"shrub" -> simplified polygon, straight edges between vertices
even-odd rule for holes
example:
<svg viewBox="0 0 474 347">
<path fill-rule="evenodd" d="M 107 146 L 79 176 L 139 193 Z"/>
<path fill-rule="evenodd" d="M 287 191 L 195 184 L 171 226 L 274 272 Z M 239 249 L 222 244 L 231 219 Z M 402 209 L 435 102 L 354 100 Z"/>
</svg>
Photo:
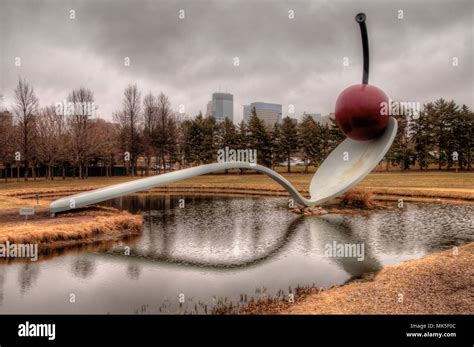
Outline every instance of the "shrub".
<svg viewBox="0 0 474 347">
<path fill-rule="evenodd" d="M 341 205 L 345 206 L 349 206 L 361 208 L 366 208 L 371 207 L 374 205 L 373 196 L 370 192 L 364 191 L 357 191 L 353 190 L 353 191 L 346 192 L 341 198 Z"/>
</svg>

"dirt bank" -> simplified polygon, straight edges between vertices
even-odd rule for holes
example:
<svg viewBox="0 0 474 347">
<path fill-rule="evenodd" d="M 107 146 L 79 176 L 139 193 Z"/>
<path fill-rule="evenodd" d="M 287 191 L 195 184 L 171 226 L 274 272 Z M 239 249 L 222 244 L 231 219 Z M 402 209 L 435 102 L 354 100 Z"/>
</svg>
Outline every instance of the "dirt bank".
<svg viewBox="0 0 474 347">
<path fill-rule="evenodd" d="M 422 258 L 387 267 L 375 274 L 368 274 L 364 278 L 353 280 L 341 286 L 335 286 L 323 291 L 315 288 L 301 291 L 300 298 L 293 304 L 278 302 L 261 302 L 250 305 L 239 312 L 250 314 L 474 314 L 474 241 L 457 249 L 432 254 Z"/>
</svg>

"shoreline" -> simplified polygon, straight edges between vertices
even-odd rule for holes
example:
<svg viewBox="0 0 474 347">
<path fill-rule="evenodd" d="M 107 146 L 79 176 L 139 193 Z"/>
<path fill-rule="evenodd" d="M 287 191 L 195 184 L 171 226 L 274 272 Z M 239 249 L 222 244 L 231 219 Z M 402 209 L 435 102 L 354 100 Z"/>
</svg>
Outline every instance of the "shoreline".
<svg viewBox="0 0 474 347">
<path fill-rule="evenodd" d="M 68 213 L 59 214 L 57 217 L 51 218 L 47 209 L 38 208 L 34 216 L 25 222 L 24 217 L 18 215 L 18 211 L 13 209 L 0 211 L 0 244 L 38 244 L 38 255 L 57 253 L 62 250 L 111 241 L 117 241 L 134 236 L 140 235 L 142 231 L 143 219 L 142 215 L 135 215 L 128 212 L 106 207 L 93 207 Z M 0 257 L 0 261 L 7 262 L 22 258 L 8 258 Z"/>
<path fill-rule="evenodd" d="M 454 249 L 437 252 L 416 259 L 410 260 L 394 265 L 386 266 L 376 273 L 368 273 L 359 278 L 352 279 L 340 285 L 333 286 L 327 289 L 313 288 L 298 288 L 294 303 L 285 302 L 271 298 L 252 303 L 240 310 L 237 314 L 288 314 L 292 315 L 303 314 L 474 314 L 474 266 L 474 241 Z"/>
<path fill-rule="evenodd" d="M 265 197 L 286 197 L 291 198 L 286 190 L 265 188 L 261 189 L 243 185 L 221 187 L 213 185 L 185 185 L 151 188 L 153 189 L 137 192 L 130 195 L 158 194 L 171 195 L 179 194 L 188 195 L 202 195 L 225 196 L 231 197 L 236 196 Z M 474 189 L 472 193 L 454 193 L 443 190 L 435 190 L 431 192 L 408 193 L 401 188 L 397 191 L 392 188 L 377 189 L 369 187 L 356 187 L 351 191 L 362 191 L 372 194 L 372 200 L 393 202 L 402 199 L 408 202 L 443 202 L 457 204 L 463 204 L 474 205 Z M 89 186 L 85 188 L 53 190 L 49 189 L 38 189 L 34 192 L 6 193 L 0 195 L 8 199 L 33 202 L 37 193 L 43 203 L 41 206 L 45 207 L 45 201 L 49 205 L 50 201 L 66 196 L 105 187 L 103 185 Z M 303 196 L 309 197 L 309 192 L 304 189 L 299 189 Z"/>
</svg>

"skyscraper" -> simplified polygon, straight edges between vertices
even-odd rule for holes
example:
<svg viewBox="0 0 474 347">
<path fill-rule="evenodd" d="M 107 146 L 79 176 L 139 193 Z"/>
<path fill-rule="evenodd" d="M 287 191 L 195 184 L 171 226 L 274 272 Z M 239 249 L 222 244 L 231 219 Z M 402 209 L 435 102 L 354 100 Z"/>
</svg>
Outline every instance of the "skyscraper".
<svg viewBox="0 0 474 347">
<path fill-rule="evenodd" d="M 243 105 L 243 118 L 244 122 L 247 122 L 250 117 L 251 113 L 251 105 Z"/>
<path fill-rule="evenodd" d="M 249 105 L 243 105 L 243 113 L 244 121 L 247 122 L 251 115 L 252 109 L 255 108 L 256 114 L 258 118 L 262 120 L 265 124 L 267 128 L 271 129 L 276 123 L 281 123 L 282 119 L 282 104 L 276 104 L 261 102 L 254 102 Z"/>
<path fill-rule="evenodd" d="M 233 122 L 233 95 L 228 93 L 212 93 L 212 112 L 217 121 L 224 121 L 225 118 L 229 118 Z"/>
<path fill-rule="evenodd" d="M 206 116 L 210 116 L 213 115 L 212 106 L 212 101 L 210 101 L 207 103 L 206 110 Z"/>
</svg>

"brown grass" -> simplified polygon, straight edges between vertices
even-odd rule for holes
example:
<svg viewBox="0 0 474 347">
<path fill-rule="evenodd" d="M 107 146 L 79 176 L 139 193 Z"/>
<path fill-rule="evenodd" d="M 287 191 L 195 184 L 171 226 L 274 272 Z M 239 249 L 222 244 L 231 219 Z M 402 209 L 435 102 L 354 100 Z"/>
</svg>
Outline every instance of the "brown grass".
<svg viewBox="0 0 474 347">
<path fill-rule="evenodd" d="M 373 194 L 367 191 L 363 190 L 350 190 L 342 195 L 340 203 L 342 206 L 346 206 L 360 208 L 368 208 L 374 206 Z"/>
<path fill-rule="evenodd" d="M 0 243 L 4 243 L 7 241 L 17 243 L 48 243 L 70 241 L 78 241 L 100 237 L 112 237 L 117 233 L 125 230 L 132 235 L 140 232 L 143 221 L 142 215 L 133 215 L 124 211 L 120 212 L 116 210 L 101 208 L 99 209 L 80 211 L 61 215 L 56 218 L 41 218 L 31 221 L 26 224 L 22 221 L 11 222 L 0 225 Z"/>
<path fill-rule="evenodd" d="M 408 261 L 398 265 L 385 267 L 378 273 L 370 274 L 361 279 L 357 279 L 340 286 L 336 286 L 321 292 L 315 290 L 293 305 L 275 305 L 264 308 L 260 306 L 254 311 L 248 309 L 246 313 L 315 314 L 474 314 L 474 241 L 466 245 L 459 247 L 457 254 L 451 250 L 432 254 L 419 259 Z"/>
<path fill-rule="evenodd" d="M 427 172 L 409 171 L 405 172 L 395 171 L 388 172 L 374 172 L 368 175 L 356 188 L 372 192 L 377 200 L 381 196 L 390 196 L 393 201 L 399 197 L 425 198 L 434 200 L 438 198 L 445 199 L 461 199 L 467 201 L 474 201 L 474 172 L 461 172 L 431 171 Z M 18 182 L 11 180 L 7 183 L 0 181 L 0 209 L 10 207 L 8 197 L 2 200 L 2 196 L 14 197 L 14 207 L 21 207 L 22 203 L 21 198 L 30 199 L 25 201 L 31 204 L 35 203 L 34 194 L 41 193 L 40 205 L 46 207 L 49 201 L 57 197 L 141 178 L 141 176 L 131 177 L 90 178 L 86 180 L 58 179 L 51 181 L 40 179 L 36 181 Z M 182 192 L 192 188 L 195 192 L 206 191 L 225 194 L 226 192 L 259 195 L 287 195 L 283 188 L 264 175 L 248 173 L 241 175 L 233 173 L 228 175 L 220 174 L 200 176 L 157 189 L 161 191 Z M 282 173 L 296 188 L 307 195 L 310 181 L 314 170 L 310 174 L 294 173 Z"/>
</svg>

